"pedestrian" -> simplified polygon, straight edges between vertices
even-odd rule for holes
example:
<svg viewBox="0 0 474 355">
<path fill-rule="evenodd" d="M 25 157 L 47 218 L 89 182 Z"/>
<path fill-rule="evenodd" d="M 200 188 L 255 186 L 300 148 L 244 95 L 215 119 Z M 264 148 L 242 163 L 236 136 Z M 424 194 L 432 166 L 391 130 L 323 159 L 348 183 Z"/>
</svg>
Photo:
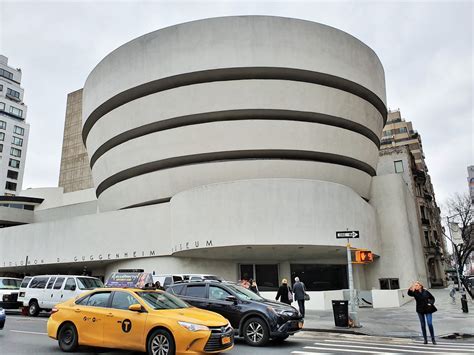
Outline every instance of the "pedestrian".
<svg viewBox="0 0 474 355">
<path fill-rule="evenodd" d="M 434 306 L 435 298 L 429 291 L 425 289 L 421 282 L 417 281 L 410 286 L 408 291 L 408 295 L 414 297 L 416 301 L 416 310 L 421 324 L 422 332 L 424 339 L 424 344 L 428 343 L 427 339 L 426 326 L 427 322 L 430 333 L 432 342 L 435 346 L 436 344 L 434 330 L 432 322 L 432 313 L 437 311 L 436 307 Z"/>
<path fill-rule="evenodd" d="M 163 290 L 164 292 L 164 289 L 161 285 L 160 281 L 156 281 L 154 285 L 157 290 Z"/>
<path fill-rule="evenodd" d="M 250 286 L 249 284 L 249 290 L 250 290 L 256 294 L 259 295 L 259 292 L 257 284 L 255 280 L 251 279 L 249 281 Z"/>
<path fill-rule="evenodd" d="M 275 299 L 278 301 L 279 300 L 283 303 L 290 305 L 293 300 L 293 293 L 291 288 L 288 284 L 287 279 L 282 279 L 282 282 L 279 288 Z"/>
<path fill-rule="evenodd" d="M 304 283 L 300 281 L 299 277 L 295 277 L 295 282 L 293 286 L 294 297 L 298 304 L 299 309 L 302 316 L 304 317 L 305 315 L 305 303 L 306 289 Z"/>
<path fill-rule="evenodd" d="M 449 295 L 450 296 L 452 300 L 452 304 L 455 304 L 455 299 L 456 301 L 455 296 L 456 291 L 455 289 L 455 285 L 453 284 L 451 289 Z"/>
</svg>

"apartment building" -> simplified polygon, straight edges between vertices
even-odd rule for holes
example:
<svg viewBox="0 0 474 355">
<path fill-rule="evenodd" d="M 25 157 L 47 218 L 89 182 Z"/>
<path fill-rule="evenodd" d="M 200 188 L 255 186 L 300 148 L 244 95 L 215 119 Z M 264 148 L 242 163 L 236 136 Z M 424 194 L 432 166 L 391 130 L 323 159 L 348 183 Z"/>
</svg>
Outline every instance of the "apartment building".
<svg viewBox="0 0 474 355">
<path fill-rule="evenodd" d="M 431 286 L 444 286 L 444 257 L 446 253 L 446 248 L 441 221 L 441 212 L 436 202 L 434 190 L 426 163 L 420 134 L 413 128 L 413 123 L 402 118 L 400 110 L 389 111 L 387 121 L 382 133 L 380 156 L 377 172 L 378 175 L 393 173 L 402 175 L 417 204 L 420 229 L 420 236 L 423 247 L 428 276 Z"/>
<path fill-rule="evenodd" d="M 15 196 L 22 190 L 22 185 L 26 156 L 29 131 L 29 125 L 26 121 L 27 111 L 27 106 L 23 103 L 24 90 L 21 86 L 21 78 L 22 74 L 21 69 L 16 69 L 8 65 L 8 58 L 0 54 L 0 195 Z"/>
</svg>

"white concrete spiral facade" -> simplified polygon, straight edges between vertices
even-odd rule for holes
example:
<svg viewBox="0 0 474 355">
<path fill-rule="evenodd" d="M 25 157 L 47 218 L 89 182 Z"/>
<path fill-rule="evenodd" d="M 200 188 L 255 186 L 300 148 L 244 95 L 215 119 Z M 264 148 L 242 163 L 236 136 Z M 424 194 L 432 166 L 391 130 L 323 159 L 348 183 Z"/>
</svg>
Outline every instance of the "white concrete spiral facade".
<svg viewBox="0 0 474 355">
<path fill-rule="evenodd" d="M 83 135 L 91 161 L 94 180 L 101 210 L 105 211 L 165 201 L 182 191 L 207 184 L 249 179 L 287 178 L 330 181 L 347 186 L 368 200 L 371 180 L 377 164 L 379 140 L 385 119 L 385 86 L 383 68 L 374 52 L 355 38 L 334 28 L 306 21 L 276 17 L 246 16 L 209 19 L 183 24 L 159 30 L 136 39 L 122 46 L 103 59 L 89 76 L 84 88 L 83 117 Z"/>
</svg>

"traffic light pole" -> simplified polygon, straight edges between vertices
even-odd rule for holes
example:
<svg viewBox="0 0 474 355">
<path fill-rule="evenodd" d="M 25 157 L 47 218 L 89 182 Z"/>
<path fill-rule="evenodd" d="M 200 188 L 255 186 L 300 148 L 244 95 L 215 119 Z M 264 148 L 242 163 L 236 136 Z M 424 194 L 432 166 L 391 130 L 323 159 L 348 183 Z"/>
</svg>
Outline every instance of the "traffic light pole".
<svg viewBox="0 0 474 355">
<path fill-rule="evenodd" d="M 353 322 L 353 327 L 357 328 L 361 327 L 358 317 L 358 303 L 356 298 L 356 294 L 354 286 L 353 275 L 352 257 L 351 250 L 351 246 L 348 238 L 347 241 L 347 250 L 348 272 L 348 277 L 350 294 L 349 307 L 349 317 Z"/>
</svg>

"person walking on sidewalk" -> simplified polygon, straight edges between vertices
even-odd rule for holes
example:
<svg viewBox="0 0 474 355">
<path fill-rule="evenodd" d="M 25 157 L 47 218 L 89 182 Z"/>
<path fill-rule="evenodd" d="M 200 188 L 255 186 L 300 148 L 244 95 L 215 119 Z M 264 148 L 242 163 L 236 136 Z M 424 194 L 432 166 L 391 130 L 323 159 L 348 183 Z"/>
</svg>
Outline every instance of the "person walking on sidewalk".
<svg viewBox="0 0 474 355">
<path fill-rule="evenodd" d="M 451 296 L 452 304 L 455 304 L 455 299 L 456 301 L 455 295 L 456 291 L 455 289 L 455 285 L 453 284 L 449 294 L 450 298 Z"/>
<path fill-rule="evenodd" d="M 428 327 L 430 332 L 432 343 L 436 345 L 434 330 L 432 322 L 432 313 L 438 311 L 434 305 L 435 299 L 433 295 L 427 290 L 423 286 L 421 282 L 417 281 L 410 286 L 407 294 L 412 297 L 414 297 L 416 301 L 416 310 L 421 324 L 422 332 L 424 339 L 424 344 L 427 344 L 426 322 L 428 323 Z"/>
<path fill-rule="evenodd" d="M 295 277 L 295 284 L 293 285 L 293 289 L 296 302 L 297 301 L 300 312 L 303 317 L 305 316 L 305 299 L 306 289 L 304 283 L 300 281 L 299 277 Z"/>
<path fill-rule="evenodd" d="M 293 300 L 293 293 L 291 288 L 288 284 L 286 279 L 282 279 L 282 283 L 279 288 L 275 299 L 278 301 L 280 299 L 281 302 L 290 305 Z"/>
</svg>

